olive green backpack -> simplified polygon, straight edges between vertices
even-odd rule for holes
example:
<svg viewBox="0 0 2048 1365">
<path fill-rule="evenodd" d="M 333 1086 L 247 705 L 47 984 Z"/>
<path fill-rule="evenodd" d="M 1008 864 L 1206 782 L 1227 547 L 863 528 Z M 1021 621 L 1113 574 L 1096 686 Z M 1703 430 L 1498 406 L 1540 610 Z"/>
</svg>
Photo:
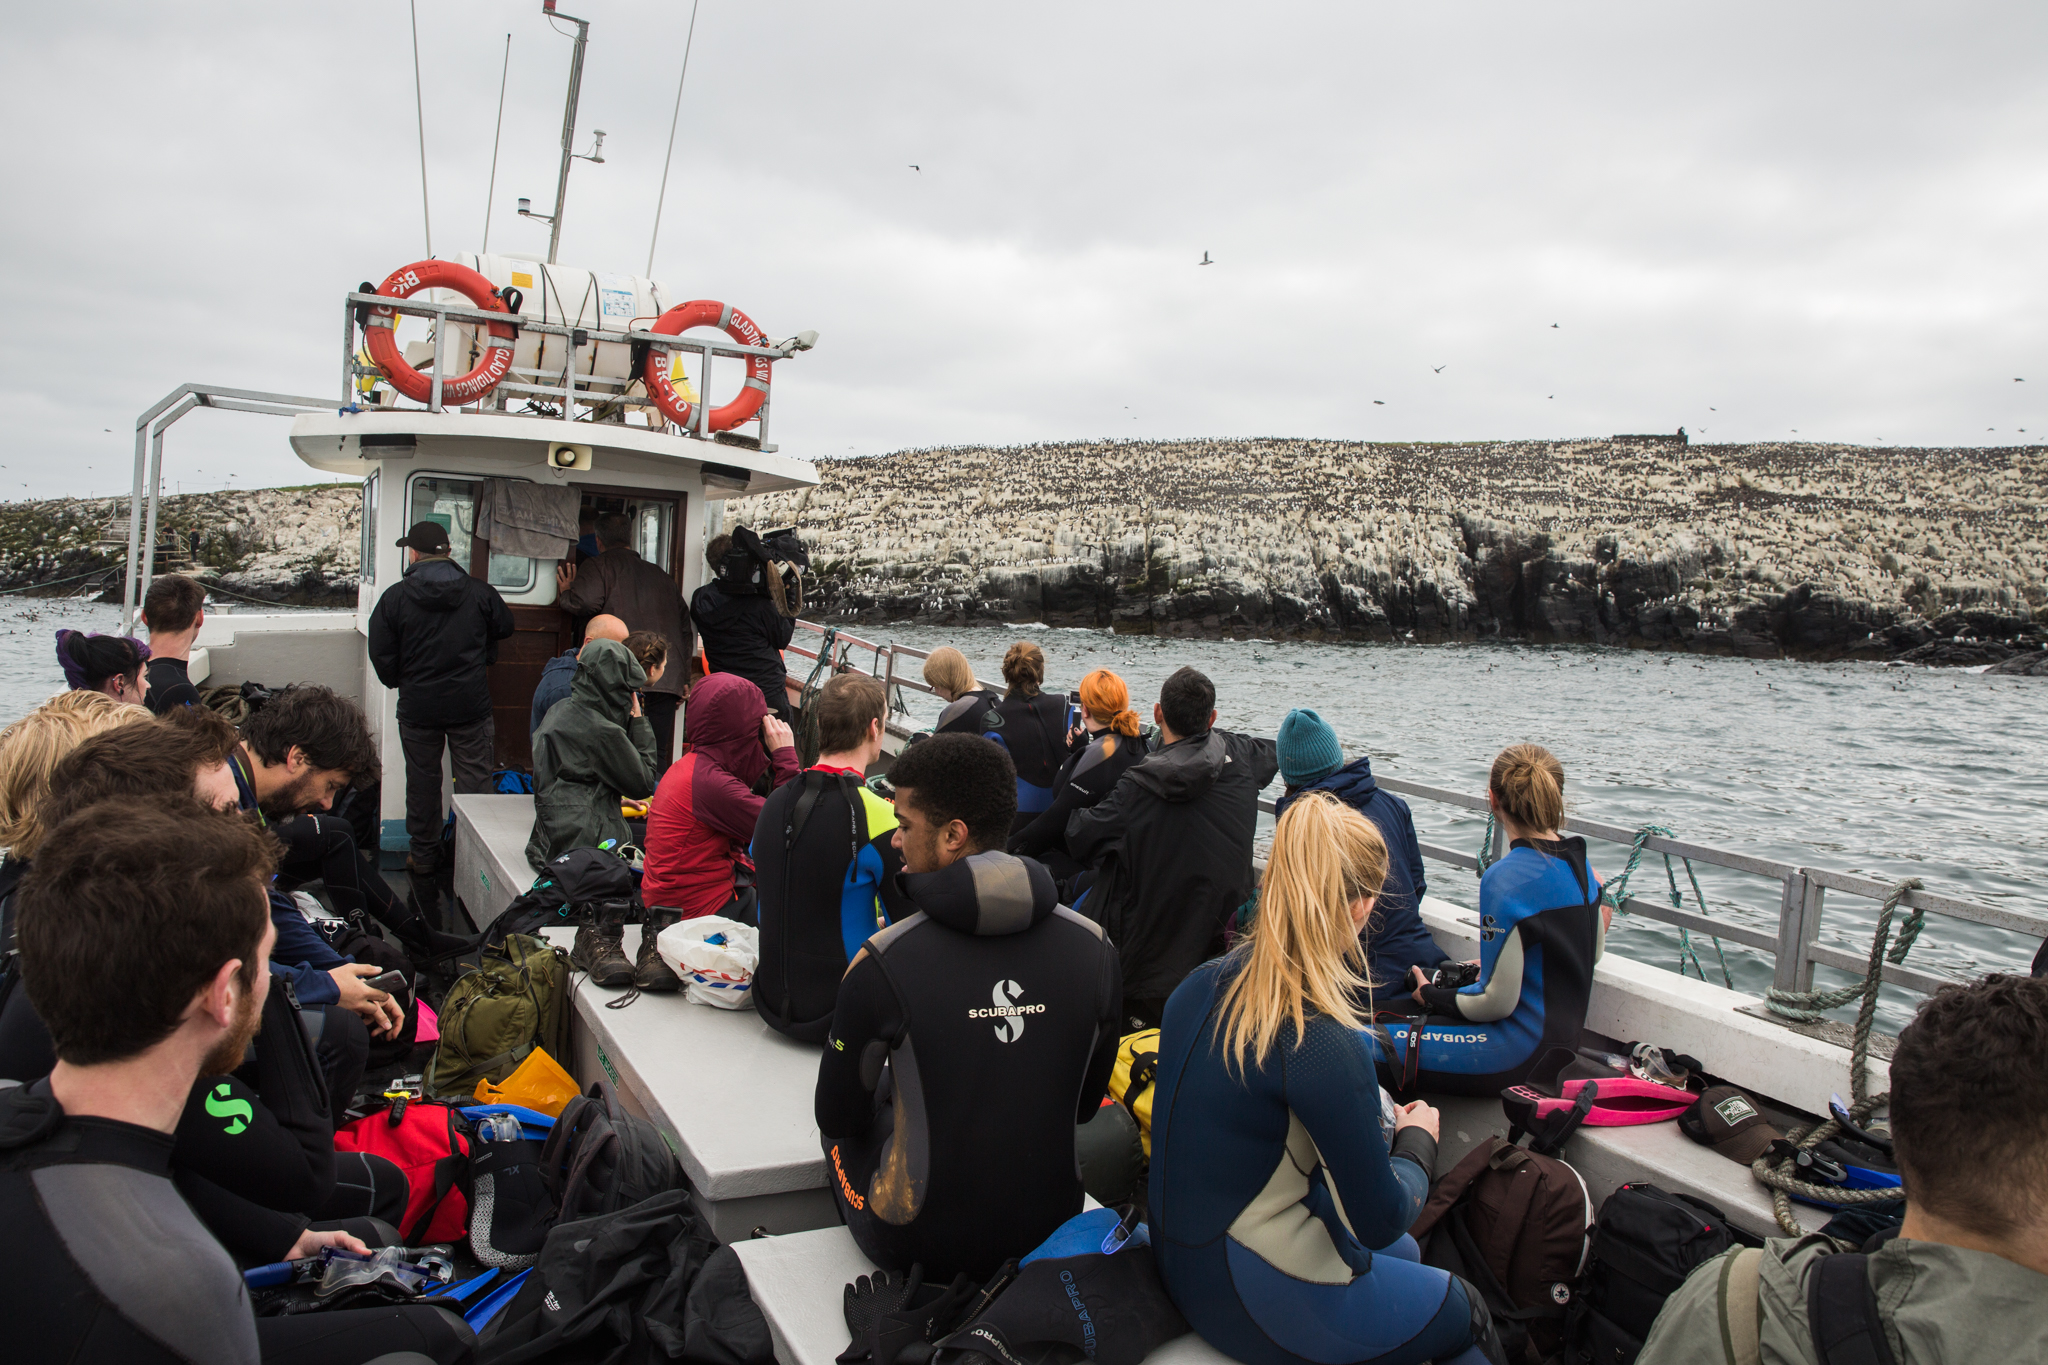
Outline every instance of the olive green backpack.
<svg viewBox="0 0 2048 1365">
<path fill-rule="evenodd" d="M 568 1067 L 569 965 L 567 954 L 536 937 L 514 933 L 481 954 L 479 967 L 463 974 L 447 992 L 439 1017 L 440 1039 L 422 1080 L 430 1099 L 470 1100 L 479 1081 L 502 1082 L 536 1046 L 545 1050 L 561 1064 Z"/>
</svg>

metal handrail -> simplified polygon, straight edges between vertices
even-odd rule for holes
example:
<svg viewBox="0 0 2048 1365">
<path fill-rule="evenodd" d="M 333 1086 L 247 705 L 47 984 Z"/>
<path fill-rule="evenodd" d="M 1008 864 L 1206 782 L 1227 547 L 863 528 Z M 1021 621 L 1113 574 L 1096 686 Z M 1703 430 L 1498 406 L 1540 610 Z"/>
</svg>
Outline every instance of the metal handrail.
<svg viewBox="0 0 2048 1365">
<path fill-rule="evenodd" d="M 434 347 L 428 411 L 441 413 L 448 323 L 452 321 L 474 325 L 511 324 L 516 330 L 560 337 L 571 343 L 558 385 L 544 387 L 501 381 L 487 397 L 501 411 L 506 398 L 519 394 L 561 399 L 565 416 L 573 412 L 581 384 L 584 403 L 604 407 L 618 403 L 623 413 L 623 387 L 633 381 L 576 374 L 576 353 L 582 343 L 644 344 L 667 352 L 691 352 L 703 357 L 701 380 L 705 399 L 709 397 L 712 358 L 787 360 L 805 347 L 793 340 L 781 346 L 761 347 L 719 338 L 695 338 L 638 329 L 616 331 L 570 323 L 549 322 L 463 304 L 428 302 L 353 291 L 345 295 L 342 403 L 344 412 L 354 408 L 356 382 L 364 377 L 388 378 L 381 368 L 357 360 L 357 311 L 366 306 L 396 314 L 433 319 Z M 714 438 L 708 426 L 709 401 L 694 403 L 691 426 L 673 429 L 702 441 Z M 761 451 L 774 452 L 768 438 L 772 393 L 765 393 L 757 415 Z M 620 393 L 592 393 L 591 381 L 622 384 Z M 635 402 L 631 405 L 651 407 L 651 402 Z"/>
<path fill-rule="evenodd" d="M 1775 934 L 1744 923 L 1630 895 L 1618 907 L 1628 913 L 1695 933 L 1705 933 L 1773 956 L 1777 989 L 1810 991 L 1816 964 L 1860 975 L 1867 967 L 1867 954 L 1842 951 L 1818 941 L 1828 890 L 1880 902 L 1892 891 L 1891 883 L 1855 874 L 1800 865 L 1654 834 L 1643 840 L 1644 851 L 1779 881 L 1781 891 L 1778 924 Z M 1920 889 L 1901 896 L 1901 906 L 2048 940 L 2048 916 L 2000 908 Z M 1378 786 L 1394 793 L 1483 815 L 1488 809 L 1486 796 L 1375 774 Z M 929 652 L 865 640 L 837 631 L 834 646 L 873 651 L 890 684 L 937 694 L 919 681 L 894 676 L 895 658 L 929 658 Z M 1561 830 L 1630 848 L 1637 841 L 1638 830 L 1574 815 L 1561 822 Z M 1935 990 L 1951 978 L 1903 965 L 1885 964 L 1884 981 L 1923 993 Z M 1423 858 L 1476 873 L 1481 868 L 1476 854 L 1418 840 Z M 1507 851 L 1504 831 L 1496 828 L 1492 856 L 1497 859 Z M 792 644 L 787 651 L 815 661 L 819 651 Z M 822 636 L 827 627 L 799 619 L 797 626 Z M 1276 802 L 1261 796 L 1260 810 L 1272 814 Z M 834 671 L 851 671 L 842 651 Z"/>
</svg>

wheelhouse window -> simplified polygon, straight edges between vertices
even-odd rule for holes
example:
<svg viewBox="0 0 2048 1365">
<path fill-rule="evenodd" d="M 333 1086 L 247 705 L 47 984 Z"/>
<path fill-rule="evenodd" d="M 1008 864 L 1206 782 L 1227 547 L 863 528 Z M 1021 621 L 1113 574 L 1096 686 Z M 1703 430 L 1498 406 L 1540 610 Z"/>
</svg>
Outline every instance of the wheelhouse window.
<svg viewBox="0 0 2048 1365">
<path fill-rule="evenodd" d="M 452 560 L 474 574 L 481 568 L 486 581 L 498 588 L 522 593 L 536 583 L 536 564 L 530 557 L 490 553 L 487 565 L 477 565 L 475 532 L 479 481 L 421 474 L 411 478 L 408 526 L 424 520 L 439 523 L 449 534 Z"/>
</svg>

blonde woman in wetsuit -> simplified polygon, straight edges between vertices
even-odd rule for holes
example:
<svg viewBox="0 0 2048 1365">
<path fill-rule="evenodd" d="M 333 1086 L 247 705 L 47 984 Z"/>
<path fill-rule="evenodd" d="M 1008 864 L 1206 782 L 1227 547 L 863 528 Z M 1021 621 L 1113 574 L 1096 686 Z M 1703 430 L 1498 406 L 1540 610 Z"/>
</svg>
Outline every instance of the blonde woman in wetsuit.
<svg viewBox="0 0 2048 1365">
<path fill-rule="evenodd" d="M 1153 1112 L 1149 1221 L 1158 1268 L 1175 1303 L 1208 1343 L 1246 1365 L 1410 1365 L 1426 1360 L 1466 1365 L 1502 1360 L 1476 1289 L 1447 1271 L 1420 1265 L 1417 1245 L 1406 1232 L 1428 1196 L 1437 1147 L 1438 1115 L 1419 1101 L 1400 1110 L 1391 1143 L 1384 1137 L 1374 1051 L 1364 1030 L 1370 1010 L 1361 932 L 1386 877 L 1388 854 L 1378 830 L 1358 812 L 1318 792 L 1297 800 L 1278 822 L 1253 929 L 1227 957 L 1198 966 L 1173 993 L 1164 1010 Z"/>
</svg>

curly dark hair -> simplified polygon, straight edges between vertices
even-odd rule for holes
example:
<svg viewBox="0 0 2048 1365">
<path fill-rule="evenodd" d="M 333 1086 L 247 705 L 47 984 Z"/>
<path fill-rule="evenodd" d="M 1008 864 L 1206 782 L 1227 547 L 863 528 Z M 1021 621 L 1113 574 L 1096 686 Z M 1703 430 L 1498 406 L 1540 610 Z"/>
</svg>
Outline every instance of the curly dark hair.
<svg viewBox="0 0 2048 1365">
<path fill-rule="evenodd" d="M 1945 1220 L 1993 1238 L 2006 1236 L 2048 1217 L 2048 1029 L 2048 979 L 1993 974 L 1975 983 L 1944 985 L 1924 1003 L 1912 1023 L 1902 1030 L 1890 1066 L 1890 1111 L 1893 1134 L 1909 1200 Z"/>
<path fill-rule="evenodd" d="M 889 778 L 902 800 L 907 788 L 911 801 L 926 817 L 941 826 L 957 819 L 966 824 L 974 852 L 1003 850 L 1016 812 L 1016 772 L 1006 748 L 979 735 L 939 734 L 909 747 L 891 763 Z"/>
<path fill-rule="evenodd" d="M 195 994 L 229 960 L 240 959 L 242 983 L 251 987 L 265 966 L 257 956 L 269 917 L 265 887 L 274 868 L 275 841 L 244 820 L 207 810 L 190 798 L 108 801 L 80 810 L 51 831 L 16 895 L 22 983 L 63 1061 L 80 1066 L 116 1061 L 141 1053 L 176 1031 Z"/>
<path fill-rule="evenodd" d="M 242 724 L 241 740 L 267 764 L 284 764 L 293 748 L 298 748 L 313 769 L 347 772 L 353 786 L 361 787 L 381 778 L 381 763 L 363 713 L 356 703 L 321 685 L 294 685 L 267 702 Z"/>
</svg>

